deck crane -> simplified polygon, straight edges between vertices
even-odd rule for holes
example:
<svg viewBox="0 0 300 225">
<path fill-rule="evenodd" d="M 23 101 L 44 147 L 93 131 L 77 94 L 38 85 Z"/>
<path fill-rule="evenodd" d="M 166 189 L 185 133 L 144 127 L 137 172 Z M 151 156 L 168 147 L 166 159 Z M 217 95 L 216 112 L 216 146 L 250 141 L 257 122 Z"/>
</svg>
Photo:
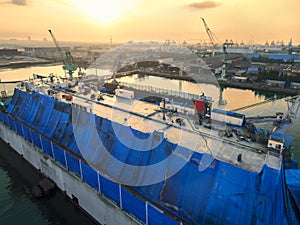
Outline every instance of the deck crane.
<svg viewBox="0 0 300 225">
<path fill-rule="evenodd" d="M 63 70 L 67 71 L 69 75 L 69 79 L 72 80 L 73 78 L 73 72 L 77 70 L 77 66 L 74 62 L 73 58 L 70 52 L 71 51 L 65 51 L 59 44 L 56 39 L 51 30 L 48 30 L 58 51 L 61 55 L 61 57 L 63 60 Z"/>
<path fill-rule="evenodd" d="M 296 96 L 286 98 L 287 105 L 288 107 L 288 111 L 278 118 L 274 124 L 274 126 L 275 126 L 273 130 L 274 132 L 285 133 L 297 117 L 300 106 L 300 95 Z"/>
<path fill-rule="evenodd" d="M 297 96 L 290 97 L 280 98 L 282 99 L 271 98 L 264 101 L 241 107 L 241 108 L 232 109 L 229 111 L 233 111 L 237 112 L 238 111 L 247 109 L 265 104 L 272 102 L 281 100 L 285 100 L 287 103 L 287 110 L 285 113 L 277 112 L 275 116 L 274 115 L 264 116 L 247 117 L 247 120 L 253 123 L 262 123 L 273 122 L 274 127 L 273 132 L 281 133 L 285 133 L 295 120 L 297 118 L 300 107 L 300 95 L 295 95 Z"/>
</svg>

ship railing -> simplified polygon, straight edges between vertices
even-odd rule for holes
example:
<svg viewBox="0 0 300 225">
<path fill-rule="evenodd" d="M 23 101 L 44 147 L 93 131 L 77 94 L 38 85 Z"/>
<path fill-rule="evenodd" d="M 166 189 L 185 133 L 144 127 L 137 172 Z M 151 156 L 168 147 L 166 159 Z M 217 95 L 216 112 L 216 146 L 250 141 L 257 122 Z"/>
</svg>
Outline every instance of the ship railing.
<svg viewBox="0 0 300 225">
<path fill-rule="evenodd" d="M 170 96 L 178 97 L 189 100 L 197 99 L 201 99 L 201 96 L 196 94 L 188 93 L 185 92 L 168 89 L 156 87 L 148 85 L 144 85 L 126 82 L 120 82 L 120 85 L 123 86 L 134 89 L 142 91 L 158 94 L 165 96 L 165 95 Z"/>
</svg>

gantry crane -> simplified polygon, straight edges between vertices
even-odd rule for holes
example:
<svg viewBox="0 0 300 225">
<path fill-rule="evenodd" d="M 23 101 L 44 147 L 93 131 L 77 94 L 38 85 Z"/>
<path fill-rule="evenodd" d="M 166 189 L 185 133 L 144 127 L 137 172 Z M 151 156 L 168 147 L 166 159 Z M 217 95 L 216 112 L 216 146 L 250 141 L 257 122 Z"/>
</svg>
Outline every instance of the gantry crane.
<svg viewBox="0 0 300 225">
<path fill-rule="evenodd" d="M 73 78 L 73 72 L 77 70 L 77 66 L 74 62 L 73 58 L 70 52 L 71 51 L 65 51 L 59 44 L 56 39 L 51 30 L 48 30 L 58 51 L 61 55 L 61 57 L 63 61 L 63 70 L 67 71 L 69 75 L 69 79 L 72 80 Z"/>
</svg>

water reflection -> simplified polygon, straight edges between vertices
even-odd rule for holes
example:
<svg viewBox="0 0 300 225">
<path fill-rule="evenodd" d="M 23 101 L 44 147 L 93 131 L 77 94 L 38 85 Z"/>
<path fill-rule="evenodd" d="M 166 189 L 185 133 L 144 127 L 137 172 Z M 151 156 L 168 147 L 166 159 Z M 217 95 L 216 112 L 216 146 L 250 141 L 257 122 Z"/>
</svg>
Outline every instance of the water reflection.
<svg viewBox="0 0 300 225">
<path fill-rule="evenodd" d="M 47 65 L 47 66 L 28 67 L 22 68 L 4 69 L 0 69 L 0 77 L 1 81 L 7 81 L 26 80 L 32 77 L 33 73 L 43 75 L 48 75 L 51 73 L 56 74 L 61 76 L 65 76 L 65 72 L 62 68 L 62 65 L 50 65 L 52 66 Z"/>
</svg>

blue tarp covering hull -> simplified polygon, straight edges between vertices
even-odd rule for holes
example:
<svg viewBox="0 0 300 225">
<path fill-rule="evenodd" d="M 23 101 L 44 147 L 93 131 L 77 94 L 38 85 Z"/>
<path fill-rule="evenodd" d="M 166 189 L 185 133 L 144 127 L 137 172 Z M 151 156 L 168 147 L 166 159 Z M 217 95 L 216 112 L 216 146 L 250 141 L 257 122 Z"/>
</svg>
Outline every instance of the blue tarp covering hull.
<svg viewBox="0 0 300 225">
<path fill-rule="evenodd" d="M 299 210 L 300 210 L 300 170 L 286 170 L 285 174 L 286 176 L 286 182 L 288 186 L 289 190 L 292 195 L 294 200 L 295 200 L 295 204 L 296 204 Z"/>
<path fill-rule="evenodd" d="M 216 160 L 205 171 L 200 171 L 198 163 L 203 155 L 181 147 L 178 155 L 166 166 L 170 168 L 158 167 L 153 171 L 141 170 L 134 176 L 118 166 L 117 161 L 134 166 L 154 165 L 164 160 L 180 147 L 165 140 L 160 132 L 150 134 L 134 131 L 136 137 L 145 138 L 153 135 L 152 142 L 145 144 L 153 147 L 148 151 L 137 151 L 134 140 L 128 140 L 133 137 L 128 136 L 126 127 L 83 111 L 72 109 L 70 105 L 63 103 L 59 103 L 48 97 L 36 93 L 30 94 L 16 90 L 15 94 L 8 107 L 8 112 L 49 139 L 62 147 L 50 147 L 43 138 L 37 139 L 33 133 L 22 129 L 22 135 L 50 154 L 64 166 L 68 166 L 76 174 L 82 173 L 83 180 L 97 190 L 100 184 L 111 188 L 105 188 L 105 194 L 119 204 L 119 189 L 115 182 L 119 179 L 127 179 L 138 184 L 146 177 L 157 176 L 164 172 L 168 172 L 183 160 L 187 161 L 181 170 L 169 178 L 154 184 L 143 186 L 131 185 L 130 189 L 189 224 L 299 224 L 299 218 L 300 213 L 295 195 L 291 194 L 285 183 L 284 170 L 275 170 L 265 165 L 259 173 L 251 172 L 239 168 L 227 163 Z M 142 202 L 130 193 L 122 191 L 126 198 L 136 202 L 136 206 L 143 206 Z M 132 143 L 132 148 L 126 147 L 120 140 L 119 135 L 125 135 L 125 139 Z M 138 218 L 143 221 L 145 220 L 143 208 L 139 208 Z M 89 165 L 84 163 L 80 164 L 76 156 L 87 161 Z M 133 210 L 131 204 L 123 205 L 128 210 Z M 72 154 L 64 153 L 61 148 L 69 149 Z M 18 121 L 13 126 L 18 131 Z M 10 125 L 9 121 L 3 118 L 3 122 Z M 97 176 L 97 170 L 102 176 Z M 115 159 L 110 161 L 109 156 Z M 151 221 L 156 221 L 151 216 Z M 44 102 L 48 106 L 43 106 Z M 93 125 L 97 129 L 92 129 Z"/>
</svg>

